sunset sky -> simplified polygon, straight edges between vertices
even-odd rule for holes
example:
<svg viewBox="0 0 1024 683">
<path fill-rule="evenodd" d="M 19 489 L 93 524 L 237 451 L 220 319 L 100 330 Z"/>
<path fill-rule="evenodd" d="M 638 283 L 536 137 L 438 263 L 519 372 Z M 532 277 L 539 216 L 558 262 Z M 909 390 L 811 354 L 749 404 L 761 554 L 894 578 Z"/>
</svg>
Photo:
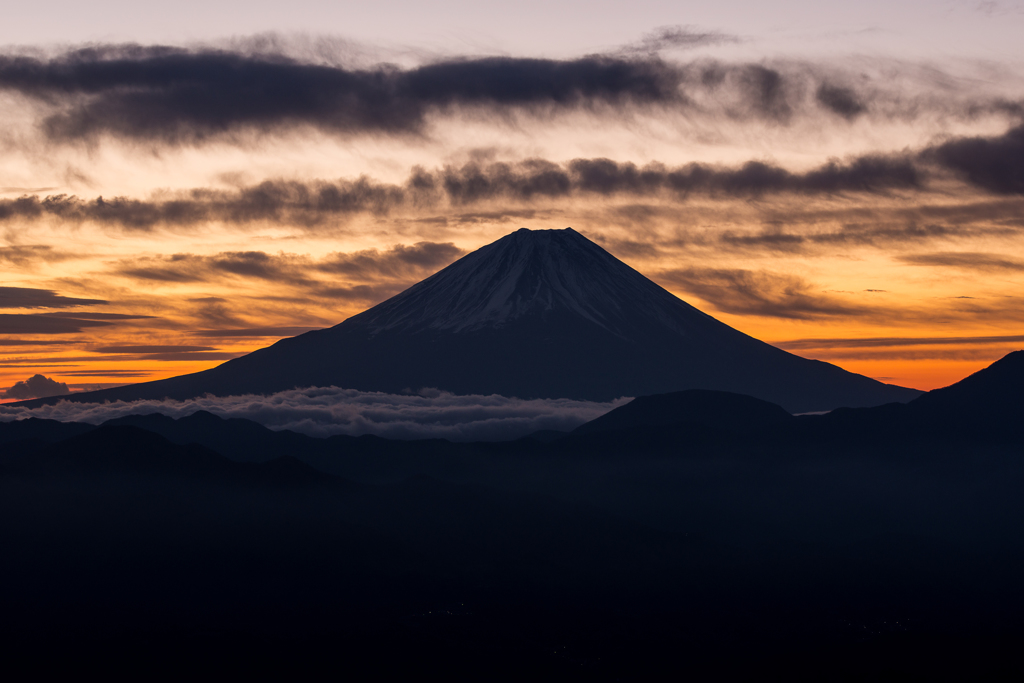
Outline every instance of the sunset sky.
<svg viewBox="0 0 1024 683">
<path fill-rule="evenodd" d="M 0 388 L 40 373 L 79 389 L 168 377 L 206 368 L 305 330 L 335 325 L 512 230 L 572 227 L 683 299 L 753 337 L 884 381 L 922 389 L 946 386 L 1024 344 L 1024 2 L 873 1 L 842 7 L 816 2 L 336 2 L 234 3 L 189 0 L 156 7 L 128 1 L 61 2 L 43 11 L 22 2 L 0 24 Z"/>
</svg>

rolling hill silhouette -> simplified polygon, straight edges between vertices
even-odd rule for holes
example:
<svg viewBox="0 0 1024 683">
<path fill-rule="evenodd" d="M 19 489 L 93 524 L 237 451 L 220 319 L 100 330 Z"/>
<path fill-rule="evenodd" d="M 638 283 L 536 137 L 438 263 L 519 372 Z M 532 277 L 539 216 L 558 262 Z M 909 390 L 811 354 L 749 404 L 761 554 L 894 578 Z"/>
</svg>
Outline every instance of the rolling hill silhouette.
<svg viewBox="0 0 1024 683">
<path fill-rule="evenodd" d="M 684 662 L 720 674 L 725 661 L 738 672 L 806 667 L 806 679 L 828 678 L 837 666 L 857 680 L 922 669 L 936 680 L 994 675 L 1009 663 L 1019 676 L 1020 572 L 1024 564 L 1024 475 L 1021 386 L 1024 353 L 1016 352 L 963 381 L 910 402 L 797 417 L 760 398 L 696 389 L 637 398 L 559 439 L 476 443 L 341 436 L 315 438 L 201 411 L 188 416 L 130 415 L 97 426 L 32 419 L 0 423 L 0 538 L 10 590 L 0 595 L 6 651 L 37 664 L 63 655 L 75 665 L 96 654 L 122 662 L 127 653 L 193 667 L 213 654 L 261 668 L 269 655 L 293 673 L 297 662 L 381 671 L 382 662 L 420 674 L 426 660 L 440 670 L 553 672 L 552 677 L 584 668 L 582 680 L 644 680 Z"/>
<path fill-rule="evenodd" d="M 867 406 L 912 400 L 920 392 L 882 383 L 823 362 L 804 359 L 747 336 L 680 300 L 572 229 L 531 231 L 523 228 L 472 253 L 398 295 L 334 327 L 293 337 L 201 373 L 66 397 L 75 401 L 185 399 L 209 393 L 214 395 L 265 394 L 306 386 L 329 386 L 397 393 L 429 387 L 461 394 L 497 394 L 527 398 L 566 398 L 602 400 L 694 389 L 718 390 L 749 395 L 778 404 L 791 412 L 823 411 L 842 406 Z M 38 399 L 31 404 L 52 403 L 56 399 Z"/>
<path fill-rule="evenodd" d="M 692 425 L 723 430 L 749 430 L 771 425 L 789 423 L 794 417 L 777 405 L 748 396 L 726 392 L 702 390 L 688 390 L 673 393 L 640 397 L 576 428 L 573 434 L 590 434 L 625 429 L 638 429 Z"/>
</svg>

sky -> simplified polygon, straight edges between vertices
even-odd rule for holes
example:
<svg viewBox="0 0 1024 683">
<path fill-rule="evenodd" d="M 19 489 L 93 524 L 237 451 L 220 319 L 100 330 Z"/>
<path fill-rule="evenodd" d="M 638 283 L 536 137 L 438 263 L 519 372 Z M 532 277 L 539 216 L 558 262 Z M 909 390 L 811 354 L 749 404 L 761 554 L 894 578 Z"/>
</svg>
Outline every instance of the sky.
<svg viewBox="0 0 1024 683">
<path fill-rule="evenodd" d="M 0 392 L 39 373 L 78 391 L 199 371 L 305 330 L 329 326 L 384 300 L 469 252 L 519 228 L 574 228 L 683 299 L 746 333 L 797 353 L 895 384 L 927 389 L 950 384 L 1024 344 L 1024 47 L 1024 2 L 750 2 L 347 2 L 233 3 L 204 1 L 149 6 L 135 2 L 21 4 L 7 11 L 0 38 Z"/>
</svg>

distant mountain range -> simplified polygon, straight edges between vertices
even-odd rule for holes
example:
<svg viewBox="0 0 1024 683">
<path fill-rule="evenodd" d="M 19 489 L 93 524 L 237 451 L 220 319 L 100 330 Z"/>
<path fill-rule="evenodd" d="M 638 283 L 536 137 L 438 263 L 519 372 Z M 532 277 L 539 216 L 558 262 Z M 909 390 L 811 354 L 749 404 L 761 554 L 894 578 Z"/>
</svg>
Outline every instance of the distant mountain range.
<svg viewBox="0 0 1024 683">
<path fill-rule="evenodd" d="M 1024 391 L 1024 351 L 1015 352 L 952 386 L 925 393 L 906 404 L 836 410 L 826 414 L 795 416 L 774 403 L 731 392 L 698 389 L 639 397 L 569 432 L 548 431 L 511 442 L 479 443 L 454 443 L 438 439 L 402 441 L 367 435 L 318 438 L 286 430 L 275 431 L 248 419 L 224 419 L 203 410 L 178 419 L 155 413 L 111 419 L 99 426 L 34 418 L 0 423 L 0 443 L 11 453 L 30 452 L 99 430 L 129 427 L 152 433 L 179 445 L 198 445 L 238 462 L 265 462 L 284 456 L 294 457 L 323 472 L 357 478 L 413 476 L 426 461 L 444 468 L 480 449 L 489 453 L 547 452 L 555 453 L 584 451 L 591 454 L 631 452 L 682 452 L 711 445 L 717 448 L 747 448 L 753 445 L 783 451 L 813 445 L 875 445 L 886 448 L 906 441 L 940 450 L 950 443 L 1024 443 Z M 405 465 L 416 462 L 411 471 Z"/>
<path fill-rule="evenodd" d="M 568 398 L 600 401 L 690 389 L 718 390 L 744 394 L 775 403 L 794 413 L 910 401 L 921 392 L 876 381 L 824 362 L 801 358 L 745 335 L 684 302 L 572 229 L 531 231 L 524 228 L 470 254 L 400 294 L 336 326 L 287 339 L 205 372 L 62 398 L 85 402 L 148 399 L 185 399 L 209 393 L 214 395 L 265 394 L 306 386 L 330 386 L 395 393 L 430 387 L 461 394 L 497 394 L 527 398 Z M 38 399 L 34 405 L 60 399 Z"/>
</svg>

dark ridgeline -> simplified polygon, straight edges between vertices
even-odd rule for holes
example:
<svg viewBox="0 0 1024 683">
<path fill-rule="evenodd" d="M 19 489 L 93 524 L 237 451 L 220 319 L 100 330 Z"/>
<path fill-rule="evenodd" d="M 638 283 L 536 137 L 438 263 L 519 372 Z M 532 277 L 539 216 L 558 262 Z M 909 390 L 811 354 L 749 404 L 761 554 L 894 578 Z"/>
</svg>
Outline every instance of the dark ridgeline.
<svg viewBox="0 0 1024 683">
<path fill-rule="evenodd" d="M 724 430 L 734 434 L 756 430 L 768 425 L 787 424 L 795 418 L 778 405 L 748 396 L 726 392 L 702 390 L 689 390 L 664 394 L 639 397 L 575 429 L 572 434 L 588 434 L 627 429 L 689 426 Z"/>
<path fill-rule="evenodd" d="M 157 415 L 129 416 L 96 426 L 40 420 L 0 423 L 0 545 L 4 550 L 0 646 L 10 666 L 123 666 L 129 675 L 159 667 L 178 674 L 213 665 L 234 673 L 406 675 L 437 671 L 451 678 L 546 676 L 572 680 L 648 680 L 660 676 L 741 676 L 828 679 L 1021 677 L 1019 642 L 1024 630 L 1024 430 L 1024 352 L 1015 352 L 963 381 L 904 403 L 799 417 L 759 398 L 695 389 L 638 398 L 571 432 L 497 443 L 456 443 L 339 436 L 319 439 L 201 412 L 178 419 Z"/>
<path fill-rule="evenodd" d="M 77 401 L 190 398 L 208 393 L 216 395 L 265 394 L 299 387 L 332 385 L 362 390 L 395 393 L 427 387 L 465 394 L 606 400 L 689 389 L 707 389 L 745 394 L 775 403 L 794 413 L 908 401 L 918 395 L 917 391 L 881 383 L 823 362 L 804 359 L 749 337 L 690 306 L 571 229 L 533 231 L 522 229 L 474 252 L 400 294 L 336 326 L 290 338 L 207 371 L 181 377 L 65 397 Z M 39 399 L 28 404 L 51 403 L 59 399 Z"/>
</svg>

